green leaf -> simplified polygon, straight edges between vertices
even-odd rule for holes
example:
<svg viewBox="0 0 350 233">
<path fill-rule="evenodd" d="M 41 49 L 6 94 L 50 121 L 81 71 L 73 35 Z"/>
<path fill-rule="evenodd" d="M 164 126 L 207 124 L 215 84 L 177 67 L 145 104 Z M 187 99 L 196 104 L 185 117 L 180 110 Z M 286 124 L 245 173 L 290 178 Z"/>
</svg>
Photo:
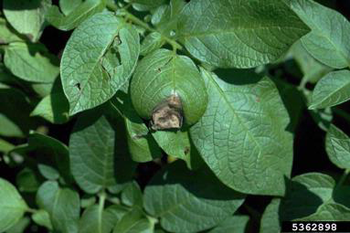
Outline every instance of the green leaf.
<svg viewBox="0 0 350 233">
<path fill-rule="evenodd" d="M 81 199 L 81 207 L 84 208 L 88 208 L 94 205 L 95 203 L 96 205 L 96 196 L 88 194 L 85 194 Z"/>
<path fill-rule="evenodd" d="M 78 233 L 78 224 L 80 212 L 80 200 L 79 195 L 77 192 L 67 188 L 60 188 L 57 182 L 53 181 L 47 181 L 38 189 L 36 200 L 39 207 L 45 210 L 50 214 L 53 227 L 56 230 L 63 233 Z"/>
<path fill-rule="evenodd" d="M 172 51 L 164 49 L 160 49 L 145 57 L 138 65 L 130 84 L 130 90 L 132 102 L 135 109 L 142 118 L 149 119 L 151 117 L 153 110 L 171 96 L 175 94 L 180 97 L 185 121 L 188 125 L 194 124 L 203 114 L 207 105 L 207 95 L 204 84 L 196 66 L 191 59 L 185 56 L 181 56 L 176 54 Z"/>
<path fill-rule="evenodd" d="M 313 1 L 307 0 L 290 0 L 290 4 L 292 8 L 298 15 L 312 30 L 312 31 L 301 39 L 303 45 L 311 55 L 321 62 L 331 67 L 338 69 L 348 67 L 350 63 L 350 46 L 348 42 L 350 38 L 350 25 L 346 18 L 337 12 Z"/>
<path fill-rule="evenodd" d="M 52 93 L 49 95 L 43 98 L 37 105 L 30 115 L 33 116 L 40 116 L 51 123 L 56 124 L 61 124 L 66 123 L 69 119 L 69 104 L 63 92 L 55 92 L 57 93 Z"/>
<path fill-rule="evenodd" d="M 178 20 L 181 12 L 186 4 L 187 3 L 183 0 L 171 0 L 169 5 L 163 5 L 157 8 L 157 9 L 152 16 L 151 22 L 156 26 L 158 31 L 165 35 L 172 37 L 173 37 L 175 32 L 175 35 L 178 28 Z"/>
<path fill-rule="evenodd" d="M 94 114 L 87 113 L 79 118 L 70 137 L 69 150 L 70 154 L 71 168 L 73 175 L 80 188 L 86 192 L 92 194 L 96 193 L 104 188 L 111 188 L 117 185 L 124 174 L 124 172 L 121 166 L 128 170 L 129 173 L 133 171 L 133 165 L 124 158 L 127 154 L 121 154 L 123 147 L 118 146 L 118 140 L 126 140 L 124 139 L 120 139 L 120 135 L 123 133 L 119 127 L 117 132 L 112 126 L 116 126 L 115 122 L 105 116 L 90 116 Z"/>
<path fill-rule="evenodd" d="M 297 219 L 297 221 L 348 221 L 350 218 L 350 209 L 342 205 L 335 203 L 325 203 L 319 207 L 316 213 L 309 216 L 301 219 Z"/>
<path fill-rule="evenodd" d="M 123 216 L 118 222 L 114 229 L 113 233 L 152 233 L 154 227 L 151 221 L 147 218 L 144 215 L 140 209 L 137 208 L 132 210 L 128 213 Z"/>
<path fill-rule="evenodd" d="M 50 216 L 48 212 L 44 210 L 39 210 L 32 214 L 32 218 L 35 223 L 41 226 L 45 227 L 50 230 L 52 230 L 53 229 L 52 224 L 50 218 Z"/>
<path fill-rule="evenodd" d="M 283 220 L 292 220 L 300 218 L 305 217 L 316 212 L 319 206 L 320 206 L 324 203 L 332 201 L 333 191 L 335 186 L 335 182 L 333 178 L 327 175 L 320 173 L 307 173 L 294 177 L 290 185 L 290 192 L 288 192 L 280 207 L 280 213 L 283 214 L 279 217 Z"/>
<path fill-rule="evenodd" d="M 139 11 L 146 11 L 151 10 L 160 6 L 166 2 L 165 0 L 127 0 L 127 1 L 132 3 L 133 4 L 133 8 Z"/>
<path fill-rule="evenodd" d="M 241 68 L 246 68 L 255 67 L 275 61 L 279 58 L 288 50 L 290 46 L 309 31 L 307 27 L 287 5 L 283 1 L 267 0 L 248 0 L 243 2 L 238 0 L 222 0 L 218 1 L 204 0 L 192 0 L 184 9 L 179 17 L 179 30 L 178 35 L 184 43 L 187 50 L 195 57 L 201 61 L 211 65 L 226 68 L 232 67 Z"/>
<path fill-rule="evenodd" d="M 182 131 L 179 130 L 175 131 L 157 131 L 151 134 L 154 137 L 158 144 L 168 155 L 185 160 L 188 155 L 190 154 L 191 148 L 189 136 L 188 131 Z"/>
<path fill-rule="evenodd" d="M 148 34 L 142 42 L 141 45 L 141 50 L 140 54 L 144 56 L 158 49 L 164 45 L 164 42 L 161 34 L 157 32 L 153 32 L 149 34 Z"/>
<path fill-rule="evenodd" d="M 136 65 L 140 51 L 139 36 L 137 32 L 132 26 L 127 24 L 121 19 L 117 17 L 112 13 L 104 12 L 95 15 L 80 25 L 73 33 L 64 51 L 61 63 L 61 76 L 63 88 L 70 104 L 70 114 L 72 115 L 78 112 L 98 106 L 110 99 L 121 87 L 127 83 Z M 112 73 L 107 72 L 105 63 L 110 61 L 105 56 L 108 51 L 113 48 L 121 55 L 121 64 L 114 67 Z M 85 50 L 87 47 L 92 49 Z"/>
<path fill-rule="evenodd" d="M 0 19 L 0 44 L 8 44 L 14 42 L 19 42 L 23 40 L 16 32 L 8 23 L 5 19 L 1 18 Z"/>
<path fill-rule="evenodd" d="M 46 162 L 52 161 L 52 165 L 53 166 L 57 167 L 58 170 L 61 177 L 63 177 L 67 183 L 71 183 L 73 179 L 70 172 L 69 155 L 68 147 L 61 142 L 51 137 L 38 133 L 34 133 L 29 136 L 28 141 L 31 150 L 39 152 L 44 158 L 43 160 Z M 50 166 L 51 164 L 47 164 Z"/>
<path fill-rule="evenodd" d="M 26 229 L 30 224 L 31 223 L 30 218 L 26 217 L 24 217 L 18 221 L 15 225 L 6 231 L 6 233 L 24 233 Z"/>
<path fill-rule="evenodd" d="M 78 7 L 79 5 L 83 3 L 83 0 L 60 0 L 59 3 L 60 8 L 62 12 L 66 15 L 67 15 Z"/>
<path fill-rule="evenodd" d="M 220 79 L 214 74 L 201 69 L 209 96 L 209 102 L 206 112 L 199 122 L 190 129 L 191 137 L 196 147 L 204 160 L 221 181 L 231 188 L 244 193 L 267 195 L 283 195 L 285 191 L 285 177 L 289 176 L 292 164 L 293 146 L 293 137 L 286 129 L 290 122 L 288 114 L 283 104 L 276 87 L 268 78 L 262 78 L 249 71 L 237 70 L 231 73 L 231 77 L 224 77 Z"/>
<path fill-rule="evenodd" d="M 0 97 L 1 101 L 0 108 L 0 135 L 11 137 L 21 137 L 28 133 L 29 129 L 33 127 L 33 122 L 31 122 L 28 116 L 31 110 L 31 107 L 26 96 L 22 92 L 15 88 L 3 87 L 0 86 Z M 20 109 L 20 114 L 18 113 Z"/>
<path fill-rule="evenodd" d="M 127 206 L 139 206 L 141 209 L 143 205 L 143 195 L 141 190 L 138 184 L 135 181 L 126 186 L 122 192 L 121 197 L 122 203 L 126 205 Z"/>
<path fill-rule="evenodd" d="M 16 181 L 17 187 L 20 192 L 36 192 L 40 185 L 40 183 L 35 173 L 32 169 L 28 168 L 25 168 L 19 172 L 16 177 Z"/>
<path fill-rule="evenodd" d="M 51 180 L 57 180 L 60 176 L 59 172 L 54 168 L 50 166 L 43 164 L 38 164 L 38 169 L 41 175 L 45 177 L 46 179 Z"/>
<path fill-rule="evenodd" d="M 312 94 L 312 100 L 309 109 L 320 109 L 335 106 L 345 102 L 350 99 L 350 71 L 346 70 L 338 71 L 329 73 L 318 82 Z"/>
<path fill-rule="evenodd" d="M 118 99 L 112 103 L 117 106 L 117 110 L 121 112 L 123 116 L 127 132 L 127 136 L 128 148 L 132 158 L 136 162 L 146 162 L 151 161 L 162 156 L 162 153 L 154 139 L 152 137 L 147 126 L 143 123 L 142 119 L 138 116 L 133 107 L 130 99 L 128 95 L 123 95 L 120 93 L 118 93 Z"/>
<path fill-rule="evenodd" d="M 7 68 L 16 76 L 26 81 L 48 83 L 52 83 L 59 74 L 59 62 L 57 57 L 55 57 L 48 52 L 44 45 L 40 44 L 13 43 L 12 43 L 5 48 L 4 62 Z"/>
<path fill-rule="evenodd" d="M 332 162 L 334 164 L 340 168 L 343 169 L 350 169 L 350 138 L 343 132 L 335 126 L 333 125 L 332 124 L 328 130 L 326 137 L 326 150 L 329 158 Z"/>
<path fill-rule="evenodd" d="M 16 123 L 11 120 L 6 116 L 1 113 L 0 114 L 0 123 L 1 127 L 0 130 L 0 134 L 4 136 L 21 137 L 23 136 L 22 130 L 16 124 Z"/>
<path fill-rule="evenodd" d="M 227 232 L 234 233 L 244 233 L 248 222 L 249 220 L 249 216 L 237 215 L 236 217 L 236 215 L 226 219 L 226 220 L 222 222 L 216 227 L 207 233 L 229 233 Z"/>
<path fill-rule="evenodd" d="M 235 212 L 244 201 L 244 195 L 238 193 L 225 186 L 207 169 L 201 169 L 194 171 L 189 171 L 186 167 L 185 163 L 181 161 L 177 161 L 167 166 L 164 170 L 159 173 L 152 179 L 151 183 L 147 185 L 144 194 L 144 206 L 147 212 L 153 216 L 161 218 L 161 226 L 166 230 L 172 232 L 196 232 L 208 229 L 217 225 Z"/>
<path fill-rule="evenodd" d="M 15 0 L 17 1 L 9 0 L 4 0 L 3 5 L 4 13 L 8 21 L 19 33 L 23 34 L 29 38 L 33 42 L 38 41 L 44 28 L 45 17 L 44 16 L 48 9 L 51 5 L 51 0 L 34 0 L 30 1 L 26 0 Z"/>
<path fill-rule="evenodd" d="M 113 206 L 109 207 L 105 210 L 97 205 L 93 205 L 84 211 L 79 223 L 79 233 L 110 233 L 113 228 L 118 220 L 120 220 L 121 216 L 125 214 L 126 212 L 127 211 L 117 206 Z"/>
<path fill-rule="evenodd" d="M 3 232 L 7 230 L 16 224 L 23 216 L 25 212 L 28 208 L 25 202 L 20 195 L 16 189 L 12 184 L 5 180 L 1 178 L 0 179 L 0 207 L 1 211 L 0 218 L 0 232 Z"/>
<path fill-rule="evenodd" d="M 64 3 L 62 11 L 66 16 L 62 14 L 57 6 L 52 6 L 46 14 L 46 20 L 52 25 L 57 28 L 61 30 L 68 31 L 73 29 L 80 25 L 81 23 L 89 18 L 95 14 L 102 11 L 106 5 L 106 0 L 87 0 L 82 3 L 78 5 L 80 1 L 69 1 L 70 5 L 67 6 L 68 3 Z M 62 8 L 62 6 L 61 1 L 60 4 Z"/>
<path fill-rule="evenodd" d="M 279 217 L 281 199 L 277 198 L 273 198 L 271 202 L 266 208 L 262 216 L 261 220 L 259 233 L 279 233 L 281 232 L 280 215 Z"/>
<path fill-rule="evenodd" d="M 6 154 L 7 153 L 15 148 L 16 147 L 12 144 L 2 139 L 0 139 L 0 152 L 2 152 Z M 1 123 L 1 119 L 0 121 Z"/>
</svg>

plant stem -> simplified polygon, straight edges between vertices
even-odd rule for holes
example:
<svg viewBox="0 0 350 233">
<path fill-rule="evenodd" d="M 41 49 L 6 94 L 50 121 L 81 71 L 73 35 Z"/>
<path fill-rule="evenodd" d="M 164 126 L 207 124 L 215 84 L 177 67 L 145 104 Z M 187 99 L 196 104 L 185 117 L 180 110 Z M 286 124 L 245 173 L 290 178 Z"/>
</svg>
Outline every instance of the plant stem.
<svg viewBox="0 0 350 233">
<path fill-rule="evenodd" d="M 36 213 L 38 210 L 37 209 L 33 209 L 28 207 L 28 209 L 26 211 L 32 214 Z"/>
<path fill-rule="evenodd" d="M 336 188 L 338 188 L 346 181 L 348 174 L 349 176 L 350 170 L 350 169 L 346 169 L 343 174 L 340 178 L 336 186 Z"/>
<path fill-rule="evenodd" d="M 124 15 L 126 18 L 127 19 L 138 25 L 151 32 L 159 32 L 153 28 L 152 29 L 149 25 L 138 18 L 124 9 L 119 10 L 119 14 Z M 162 39 L 172 46 L 174 51 L 183 49 L 182 48 L 182 46 L 174 40 L 164 35 L 162 35 Z"/>
<path fill-rule="evenodd" d="M 107 195 L 106 193 L 103 189 L 99 194 L 99 199 L 98 214 L 99 212 L 98 217 L 99 218 L 98 221 L 99 222 L 98 226 L 102 228 L 103 213 L 105 204 L 105 199 L 106 201 Z M 102 232 L 102 229 L 99 229 L 99 232 Z"/>
</svg>

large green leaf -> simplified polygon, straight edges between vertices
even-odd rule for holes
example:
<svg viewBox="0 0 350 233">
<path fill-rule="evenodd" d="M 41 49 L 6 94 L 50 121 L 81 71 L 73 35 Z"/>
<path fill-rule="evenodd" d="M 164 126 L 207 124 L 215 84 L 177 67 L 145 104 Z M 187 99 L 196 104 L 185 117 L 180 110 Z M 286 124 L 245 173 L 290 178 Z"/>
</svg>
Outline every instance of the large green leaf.
<svg viewBox="0 0 350 233">
<path fill-rule="evenodd" d="M 85 210 L 80 220 L 79 225 L 79 233 L 110 233 L 114 227 L 116 222 L 120 220 L 121 218 L 127 211 L 122 208 L 118 206 L 112 206 L 105 209 L 102 208 L 98 205 L 93 205 Z"/>
<path fill-rule="evenodd" d="M 222 222 L 216 227 L 207 233 L 229 233 L 227 232 L 234 233 L 245 233 L 246 231 L 247 224 L 249 220 L 249 216 L 238 215 L 234 215 L 234 216 L 228 218 L 224 221 Z"/>
<path fill-rule="evenodd" d="M 88 193 L 96 193 L 104 188 L 111 188 L 116 185 L 123 174 L 122 165 L 129 173 L 133 171 L 133 165 L 123 157 L 127 155 L 122 151 L 125 149 L 118 145 L 118 140 L 126 140 L 123 138 L 121 139 L 119 134 L 124 134 L 119 127 L 117 132 L 113 127 L 117 127 L 115 122 L 103 115 L 101 116 L 91 116 L 92 114 L 87 113 L 78 119 L 70 138 L 69 148 L 71 164 L 71 169 L 74 177 L 81 189 Z"/>
<path fill-rule="evenodd" d="M 95 107 L 109 100 L 128 80 L 136 65 L 138 59 L 140 48 L 139 36 L 136 30 L 132 26 L 127 24 L 121 19 L 117 17 L 112 13 L 104 12 L 95 15 L 82 23 L 73 33 L 65 48 L 61 63 L 61 76 L 63 88 L 70 104 L 70 114 L 74 114 L 81 111 Z M 120 65 L 116 65 L 110 68 L 106 65 L 110 63 L 109 57 L 104 56 L 111 50 L 119 53 L 121 58 Z M 117 54 L 112 57 L 116 58 Z"/>
<path fill-rule="evenodd" d="M 19 42 L 23 40 L 16 32 L 8 23 L 5 19 L 1 18 L 0 19 L 0 44 L 7 44 L 13 42 Z"/>
<path fill-rule="evenodd" d="M 53 181 L 47 181 L 40 187 L 37 193 L 36 201 L 40 208 L 44 209 L 50 214 L 52 223 L 55 230 L 64 233 L 78 233 L 78 223 L 80 212 L 80 200 L 79 195 L 77 192 L 67 188 L 60 188 L 57 182 Z"/>
<path fill-rule="evenodd" d="M 345 102 L 350 99 L 350 71 L 346 70 L 338 71 L 329 73 L 318 82 L 312 94 L 312 100 L 309 109 L 320 109 L 334 106 Z"/>
<path fill-rule="evenodd" d="M 196 66 L 191 59 L 185 56 L 180 56 L 172 51 L 164 49 L 160 49 L 145 57 L 138 65 L 130 85 L 130 91 L 133 104 L 136 110 L 140 116 L 146 119 L 150 119 L 153 111 L 157 107 L 171 96 L 175 95 L 180 96 L 185 122 L 190 125 L 198 121 L 205 111 L 207 103 L 207 95 L 204 84 Z"/>
<path fill-rule="evenodd" d="M 343 132 L 335 126 L 333 125 L 332 124 L 328 130 L 326 137 L 326 150 L 329 158 L 332 162 L 333 163 L 340 168 L 345 169 L 350 169 L 350 138 Z"/>
<path fill-rule="evenodd" d="M 26 81 L 35 82 L 48 83 L 52 83 L 59 74 L 59 62 L 57 58 L 48 52 L 44 45 L 40 44 L 28 44 L 18 42 L 20 43 L 12 43 L 7 47 L 5 51 L 4 62 L 7 68 L 16 76 Z"/>
<path fill-rule="evenodd" d="M 44 16 L 48 9 L 51 5 L 51 0 L 34 0 L 30 1 L 26 0 L 4 0 L 3 3 L 4 14 L 9 22 L 18 32 L 27 36 L 30 40 L 34 42 L 38 41 L 44 28 L 45 17 Z"/>
<path fill-rule="evenodd" d="M 66 16 L 62 14 L 57 6 L 52 6 L 46 14 L 46 18 L 48 22 L 58 29 L 66 31 L 74 29 L 78 26 L 84 21 L 96 13 L 100 12 L 104 9 L 106 4 L 106 0 L 87 0 L 81 4 L 77 6 L 75 5 L 79 3 L 79 1 L 70 1 L 70 8 L 67 9 L 67 2 L 63 6 L 64 12 L 70 12 Z M 61 5 L 62 0 L 59 4 Z"/>
<path fill-rule="evenodd" d="M 144 195 L 144 207 L 148 213 L 156 217 L 160 217 L 162 227 L 168 231 L 181 233 L 190 232 L 196 232 L 208 229 L 217 225 L 235 212 L 244 201 L 244 195 L 238 193 L 223 185 L 206 167 L 192 172 L 187 169 L 185 163 L 181 161 L 176 161 L 168 166 L 154 177 L 150 184 L 146 187 Z"/>
<path fill-rule="evenodd" d="M 312 30 L 312 31 L 301 39 L 302 43 L 308 52 L 318 60 L 327 65 L 334 68 L 344 68 L 349 66 L 350 62 L 350 46 L 348 42 L 350 38 L 350 25 L 346 18 L 339 13 L 310 0 L 289 0 L 292 8 L 298 15 Z"/>
<path fill-rule="evenodd" d="M 254 67 L 274 61 L 281 57 L 289 48 L 290 46 L 309 31 L 307 27 L 287 5 L 283 1 L 269 0 L 248 0 L 244 1 L 234 0 L 222 0 L 218 1 L 204 0 L 192 0 L 184 9 L 179 17 L 179 30 L 178 35 L 183 41 L 187 49 L 193 56 L 202 61 L 218 67 L 228 67 L 247 68 Z"/>
<path fill-rule="evenodd" d="M 114 229 L 113 233 L 152 233 L 154 227 L 152 222 L 147 218 L 146 217 L 140 209 L 136 208 L 123 216 L 118 222 Z"/>
<path fill-rule="evenodd" d="M 261 78 L 252 72 L 239 70 L 232 72 L 231 77 L 224 77 L 220 79 L 214 74 L 201 69 L 205 81 L 209 97 L 209 103 L 206 112 L 199 122 L 191 128 L 190 132 L 195 145 L 204 160 L 222 182 L 234 189 L 244 193 L 270 195 L 283 195 L 285 191 L 285 178 L 289 176 L 291 170 L 293 150 L 293 137 L 286 129 L 289 123 L 289 116 L 282 102 L 276 87 L 268 78 Z"/>
<path fill-rule="evenodd" d="M 3 232 L 15 225 L 23 216 L 25 212 L 28 208 L 25 202 L 20 195 L 16 189 L 12 184 L 5 180 L 1 178 L 0 179 L 0 207 L 1 211 L 0 218 L 0 232 Z"/>
</svg>

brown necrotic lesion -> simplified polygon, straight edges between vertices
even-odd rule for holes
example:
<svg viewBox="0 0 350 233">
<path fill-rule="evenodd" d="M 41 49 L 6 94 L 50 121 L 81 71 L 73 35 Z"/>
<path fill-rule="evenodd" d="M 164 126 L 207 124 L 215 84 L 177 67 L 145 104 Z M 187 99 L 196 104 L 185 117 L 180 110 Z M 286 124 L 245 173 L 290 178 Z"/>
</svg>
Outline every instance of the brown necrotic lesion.
<svg viewBox="0 0 350 233">
<path fill-rule="evenodd" d="M 157 106 L 153 111 L 152 115 L 151 128 L 154 130 L 181 129 L 183 122 L 183 116 L 182 105 L 181 100 L 179 96 L 175 94 L 173 94 L 168 98 Z"/>
</svg>

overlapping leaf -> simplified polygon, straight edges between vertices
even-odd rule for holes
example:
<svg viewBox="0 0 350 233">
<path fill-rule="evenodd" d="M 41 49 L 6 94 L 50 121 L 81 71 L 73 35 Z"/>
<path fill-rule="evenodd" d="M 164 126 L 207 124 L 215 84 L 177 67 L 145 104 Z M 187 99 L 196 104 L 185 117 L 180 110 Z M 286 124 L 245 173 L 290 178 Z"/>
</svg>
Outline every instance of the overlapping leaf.
<svg viewBox="0 0 350 233">
<path fill-rule="evenodd" d="M 148 213 L 156 217 L 160 217 L 160 222 L 163 228 L 171 232 L 198 232 L 215 226 L 234 213 L 243 202 L 244 196 L 226 187 L 218 181 L 216 177 L 206 168 L 192 172 L 187 169 L 185 163 L 181 161 L 177 161 L 167 166 L 162 172 L 157 174 L 146 188 L 144 195 L 144 206 Z"/>
<path fill-rule="evenodd" d="M 25 0 L 15 0 L 17 1 L 9 0 L 4 0 L 3 3 L 4 13 L 7 19 L 12 26 L 20 33 L 26 36 L 33 42 L 38 41 L 41 35 L 44 28 L 45 14 L 51 5 L 51 0 L 35 0 L 31 1 Z"/>
<path fill-rule="evenodd" d="M 289 117 L 277 90 L 274 84 L 267 78 L 260 78 L 255 74 L 248 71 L 240 71 L 232 72 L 231 77 L 224 77 L 218 78 L 215 74 L 202 70 L 202 75 L 205 81 L 209 97 L 209 102 L 206 112 L 199 122 L 190 129 L 191 136 L 202 157 L 211 169 L 223 183 L 236 190 L 244 193 L 270 195 L 283 195 L 285 191 L 285 178 L 289 176 L 291 170 L 293 150 L 292 151 L 293 139 L 292 134 L 286 131 L 289 124 Z"/>
<path fill-rule="evenodd" d="M 326 150 L 329 158 L 334 164 L 340 168 L 345 169 L 350 169 L 350 138 L 343 132 L 335 126 L 333 125 L 332 124 L 328 130 L 326 137 Z"/>
<path fill-rule="evenodd" d="M 181 13 L 178 24 L 179 30 L 177 33 L 179 37 L 184 43 L 187 50 L 195 57 L 203 62 L 220 67 L 226 67 L 247 68 L 254 67 L 274 61 L 281 57 L 289 48 L 295 42 L 309 31 L 307 27 L 287 5 L 283 1 L 267 0 L 248 0 L 244 1 L 234 0 L 222 0 L 218 1 L 204 0 L 192 0 L 184 9 Z"/>
<path fill-rule="evenodd" d="M 301 41 L 308 52 L 318 60 L 327 65 L 334 68 L 344 68 L 349 66 L 350 62 L 350 46 L 348 42 L 350 38 L 350 24 L 347 19 L 338 12 L 323 6 L 314 1 L 306 0 L 289 0 L 291 7 L 298 15 L 312 30 L 310 33 L 303 37 Z"/>
<path fill-rule="evenodd" d="M 20 43 L 11 43 L 5 50 L 4 62 L 7 68 L 16 76 L 26 81 L 35 82 L 48 83 L 52 83 L 59 74 L 59 62 L 57 58 L 48 52 L 44 45 L 38 44 L 28 44 L 18 42 Z"/>
<path fill-rule="evenodd" d="M 62 14 L 57 6 L 52 6 L 46 14 L 46 18 L 48 22 L 57 28 L 66 31 L 71 30 L 78 26 L 85 20 L 97 13 L 102 11 L 105 7 L 106 3 L 106 0 L 87 0 L 83 2 L 81 0 L 79 5 L 79 1 L 61 1 L 60 4 L 62 11 L 67 14 L 66 16 Z"/>
<path fill-rule="evenodd" d="M 0 179 L 0 207 L 1 211 L 0 218 L 0 232 L 3 232 L 7 230 L 11 227 L 15 225 L 23 216 L 28 207 L 27 205 L 13 185 L 7 181 L 1 178 Z"/>
<path fill-rule="evenodd" d="M 70 104 L 70 113 L 71 115 L 81 111 L 95 107 L 109 100 L 128 80 L 136 65 L 140 50 L 139 37 L 138 33 L 132 26 L 125 23 L 123 19 L 116 17 L 113 13 L 104 12 L 95 15 L 81 24 L 81 26 L 74 31 L 72 36 L 68 42 L 62 57 L 61 66 L 61 76 L 63 88 Z M 121 59 L 118 65 L 115 61 L 117 54 L 110 56 L 104 56 L 113 51 L 120 54 Z"/>
<path fill-rule="evenodd" d="M 335 71 L 328 74 L 319 81 L 313 91 L 312 96 L 312 100 L 309 109 L 320 109 L 335 106 L 345 102 L 350 99 L 350 71 L 346 70 L 340 71 Z"/>
</svg>

